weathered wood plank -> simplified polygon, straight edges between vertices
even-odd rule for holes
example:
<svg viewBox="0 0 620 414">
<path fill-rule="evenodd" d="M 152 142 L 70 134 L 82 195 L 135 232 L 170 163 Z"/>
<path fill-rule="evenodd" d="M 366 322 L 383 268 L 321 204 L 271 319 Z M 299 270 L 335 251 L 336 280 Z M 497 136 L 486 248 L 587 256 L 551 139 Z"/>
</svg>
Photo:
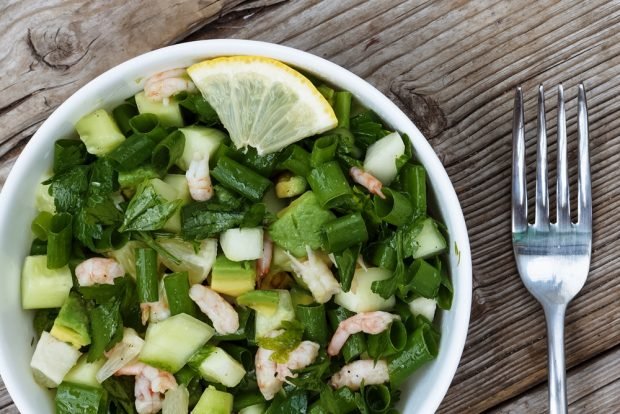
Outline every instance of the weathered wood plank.
<svg viewBox="0 0 620 414">
<path fill-rule="evenodd" d="M 8 393 L 4 384 L 1 377 L 0 378 L 0 408 L 10 405 L 12 401 L 9 394 Z"/>
<path fill-rule="evenodd" d="M 613 278 L 620 264 L 611 245 L 618 239 L 613 226 L 620 203 L 618 191 L 618 123 L 614 115 L 620 103 L 613 99 L 619 86 L 620 50 L 613 38 L 620 24 L 620 8 L 617 2 L 601 1 L 582 3 L 553 1 L 529 2 L 484 1 L 380 2 L 347 1 L 324 3 L 305 1 L 284 5 L 253 16 L 248 22 L 241 19 L 211 25 L 191 38 L 235 37 L 257 39 L 287 44 L 333 60 L 371 82 L 398 103 L 427 135 L 451 176 L 466 215 L 474 257 L 474 297 L 469 337 L 459 371 L 442 406 L 441 412 L 479 412 L 513 397 L 546 379 L 546 342 L 544 320 L 538 304 L 527 294 L 516 272 L 510 241 L 510 183 L 512 88 L 519 83 L 526 90 L 528 154 L 533 165 L 534 146 L 535 89 L 539 82 L 551 87 L 563 81 L 567 90 L 571 160 L 575 160 L 575 87 L 578 81 L 585 80 L 589 95 L 595 227 L 592 269 L 587 285 L 568 310 L 566 331 L 567 363 L 572 367 L 618 344 L 620 340 L 620 306 L 616 299 L 620 290 Z M 550 138 L 555 132 L 555 98 L 549 92 L 547 102 Z M 555 157 L 555 144 L 551 138 L 550 159 Z M 533 167 L 528 177 L 533 190 Z M 570 178 L 576 181 L 573 162 Z M 552 179 L 556 168 L 550 167 Z"/>
<path fill-rule="evenodd" d="M 19 414 L 19 412 L 15 405 L 11 405 L 0 409 L 0 414 Z"/>
<path fill-rule="evenodd" d="M 567 377 L 569 411 L 577 413 L 588 413 L 605 412 L 609 413 L 620 412 L 620 348 L 616 348 L 592 360 L 569 371 Z M 547 385 L 543 384 L 517 398 L 488 411 L 489 414 L 505 414 L 548 413 L 548 406 Z"/>
<path fill-rule="evenodd" d="M 3 69 L 0 78 L 0 124 L 4 126 L 0 132 L 0 183 L 4 182 L 10 166 L 29 138 L 54 109 L 80 87 L 106 70 L 136 55 L 177 42 L 213 20 L 234 11 L 250 9 L 276 3 L 284 0 L 205 0 L 200 2 L 183 0 L 172 3 L 164 0 L 150 1 L 125 1 L 121 0 L 94 2 L 79 0 L 13 1 L 0 4 L 0 45 L 0 65 Z"/>
</svg>

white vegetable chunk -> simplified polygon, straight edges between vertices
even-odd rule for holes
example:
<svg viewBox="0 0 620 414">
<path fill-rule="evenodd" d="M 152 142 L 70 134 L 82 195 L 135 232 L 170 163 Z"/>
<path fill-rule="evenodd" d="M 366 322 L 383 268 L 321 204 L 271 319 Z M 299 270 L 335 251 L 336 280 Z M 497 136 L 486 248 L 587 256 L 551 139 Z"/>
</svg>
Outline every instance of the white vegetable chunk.
<svg viewBox="0 0 620 414">
<path fill-rule="evenodd" d="M 220 244 L 225 255 L 230 261 L 256 260 L 262 256 L 263 244 L 263 229 L 259 227 L 257 228 L 234 228 L 226 231 L 220 235 Z"/>
<path fill-rule="evenodd" d="M 363 167 L 365 171 L 371 174 L 378 179 L 385 185 L 389 185 L 397 175 L 396 159 L 405 153 L 405 147 L 403 141 L 398 132 L 393 132 L 374 143 L 368 147 Z"/>
<path fill-rule="evenodd" d="M 355 272 L 351 285 L 351 289 L 347 292 L 341 292 L 335 295 L 334 300 L 337 304 L 355 313 L 385 310 L 391 309 L 395 303 L 394 295 L 385 300 L 379 295 L 373 292 L 371 288 L 374 281 L 385 280 L 391 278 L 393 273 L 388 270 L 380 268 L 369 268 L 365 270 L 359 267 Z"/>
<path fill-rule="evenodd" d="M 432 322 L 435 314 L 437 303 L 434 299 L 430 299 L 422 297 L 415 299 L 409 303 L 410 309 L 413 315 L 416 316 L 421 315 L 427 319 Z"/>
<path fill-rule="evenodd" d="M 96 378 L 99 383 L 101 383 L 113 375 L 117 371 L 134 360 L 139 354 L 144 344 L 144 340 L 138 336 L 137 332 L 130 328 L 124 328 L 123 336 L 122 340 L 113 347 L 107 354 L 107 360 L 97 373 Z"/>
<path fill-rule="evenodd" d="M 36 382 L 43 386 L 50 388 L 57 387 L 62 381 L 65 376 L 77 362 L 81 354 L 77 349 L 66 343 L 57 339 L 47 332 L 43 332 L 36 348 L 30 364 Z"/>
</svg>

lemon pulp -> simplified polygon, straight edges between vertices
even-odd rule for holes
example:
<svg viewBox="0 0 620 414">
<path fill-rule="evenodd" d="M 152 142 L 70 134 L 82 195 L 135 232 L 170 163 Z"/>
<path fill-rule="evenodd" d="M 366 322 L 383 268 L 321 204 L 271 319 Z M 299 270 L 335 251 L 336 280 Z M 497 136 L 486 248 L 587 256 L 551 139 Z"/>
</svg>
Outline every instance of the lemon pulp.
<svg viewBox="0 0 620 414">
<path fill-rule="evenodd" d="M 206 60 L 189 67 L 188 73 L 205 98 L 215 110 L 237 148 L 254 147 L 260 155 L 276 152 L 290 144 L 312 135 L 321 133 L 336 127 L 337 119 L 331 106 L 310 81 L 297 71 L 274 59 L 255 56 L 233 56 Z"/>
</svg>

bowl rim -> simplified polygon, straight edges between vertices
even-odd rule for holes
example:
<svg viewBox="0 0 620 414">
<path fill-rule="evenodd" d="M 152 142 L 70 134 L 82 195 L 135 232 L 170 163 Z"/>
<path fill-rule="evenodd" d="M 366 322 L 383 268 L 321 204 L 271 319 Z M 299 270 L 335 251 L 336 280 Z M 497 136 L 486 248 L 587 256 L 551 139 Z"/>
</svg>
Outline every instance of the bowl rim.
<svg viewBox="0 0 620 414">
<path fill-rule="evenodd" d="M 442 340 L 440 347 L 442 366 L 419 409 L 420 413 L 433 412 L 438 408 L 446 393 L 456 372 L 464 347 L 469 324 L 472 290 L 472 270 L 470 246 L 464 216 L 457 195 L 445 169 L 429 143 L 409 118 L 390 99 L 369 83 L 343 67 L 313 54 L 286 46 L 261 41 L 234 39 L 211 39 L 183 43 L 158 49 L 139 55 L 109 69 L 80 88 L 55 109 L 37 130 L 18 157 L 8 176 L 0 196 L 0 227 L 10 219 L 12 197 L 19 189 L 19 178 L 26 174 L 27 167 L 38 161 L 34 155 L 56 139 L 52 126 L 66 116 L 67 108 L 73 108 L 105 85 L 120 81 L 121 74 L 130 72 L 133 67 L 145 67 L 150 61 L 158 71 L 163 69 L 161 62 L 166 55 L 214 57 L 232 55 L 261 55 L 280 60 L 314 74 L 333 84 L 349 90 L 364 103 L 373 102 L 372 109 L 383 107 L 382 113 L 389 113 L 390 124 L 398 123 L 400 130 L 406 129 L 412 139 L 417 157 L 429 172 L 433 191 L 442 190 L 436 197 L 442 199 L 442 204 L 449 206 L 441 210 L 443 222 L 450 219 L 451 237 L 456 239 L 459 259 L 457 271 L 452 270 L 452 281 L 458 275 L 459 289 L 450 311 L 459 323 L 454 325 L 450 334 L 450 341 Z M 31 397 L 22 392 L 16 377 L 9 369 L 11 350 L 0 340 L 0 373 L 7 389 L 18 409 L 25 410 L 30 406 Z M 3 328 L 0 335 L 6 334 Z"/>
</svg>

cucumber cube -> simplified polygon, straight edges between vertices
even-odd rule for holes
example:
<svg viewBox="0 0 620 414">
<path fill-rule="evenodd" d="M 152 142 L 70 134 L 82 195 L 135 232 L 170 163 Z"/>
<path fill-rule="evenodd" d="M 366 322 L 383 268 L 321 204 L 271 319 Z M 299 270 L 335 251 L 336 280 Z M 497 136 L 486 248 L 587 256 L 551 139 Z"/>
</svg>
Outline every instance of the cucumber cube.
<svg viewBox="0 0 620 414">
<path fill-rule="evenodd" d="M 106 361 L 105 357 L 91 363 L 87 362 L 87 355 L 83 355 L 78 361 L 76 365 L 67 373 L 63 379 L 64 382 L 83 385 L 101 389 L 101 385 L 96 378 L 97 373 Z"/>
<path fill-rule="evenodd" d="M 177 161 L 177 166 L 185 171 L 187 170 L 196 153 L 211 158 L 219 147 L 222 141 L 226 138 L 226 134 L 217 129 L 198 126 L 190 126 L 179 129 L 184 135 L 185 139 L 185 144 L 183 154 Z"/>
<path fill-rule="evenodd" d="M 191 414 L 231 414 L 233 407 L 233 395 L 226 392 L 216 390 L 213 386 L 209 386 L 203 393 L 197 404 L 192 411 Z"/>
<path fill-rule="evenodd" d="M 135 95 L 135 100 L 140 114 L 149 113 L 156 115 L 159 119 L 162 126 L 167 127 L 180 127 L 184 124 L 180 108 L 178 103 L 171 100 L 166 103 L 152 101 L 146 97 L 145 93 L 142 91 Z"/>
<path fill-rule="evenodd" d="M 68 296 L 73 284 L 72 279 L 71 272 L 68 266 L 57 269 L 47 269 L 47 258 L 44 254 L 39 256 L 28 256 L 25 260 L 22 272 L 21 288 L 23 309 L 59 308 L 63 305 Z"/>
<path fill-rule="evenodd" d="M 447 246 L 446 240 L 439 230 L 435 221 L 431 218 L 426 218 L 422 224 L 422 228 L 413 241 L 413 257 L 414 259 L 430 257 L 443 252 Z"/>
<path fill-rule="evenodd" d="M 214 329 L 205 323 L 186 314 L 180 313 L 160 322 L 149 324 L 146 334 L 144 345 L 139 356 L 140 361 L 169 372 L 175 373 L 182 368 L 196 351 L 204 345 L 214 334 Z"/>
<path fill-rule="evenodd" d="M 110 152 L 123 142 L 125 138 L 113 119 L 105 109 L 99 109 L 83 117 L 76 123 L 75 127 L 81 139 L 84 143 L 88 152 L 98 156 L 104 155 Z"/>
<path fill-rule="evenodd" d="M 219 383 L 227 387 L 234 387 L 238 385 L 246 374 L 245 370 L 241 364 L 222 349 L 214 346 L 209 346 L 204 350 L 206 355 L 198 367 L 198 371 L 205 380 L 215 383 Z"/>
</svg>

